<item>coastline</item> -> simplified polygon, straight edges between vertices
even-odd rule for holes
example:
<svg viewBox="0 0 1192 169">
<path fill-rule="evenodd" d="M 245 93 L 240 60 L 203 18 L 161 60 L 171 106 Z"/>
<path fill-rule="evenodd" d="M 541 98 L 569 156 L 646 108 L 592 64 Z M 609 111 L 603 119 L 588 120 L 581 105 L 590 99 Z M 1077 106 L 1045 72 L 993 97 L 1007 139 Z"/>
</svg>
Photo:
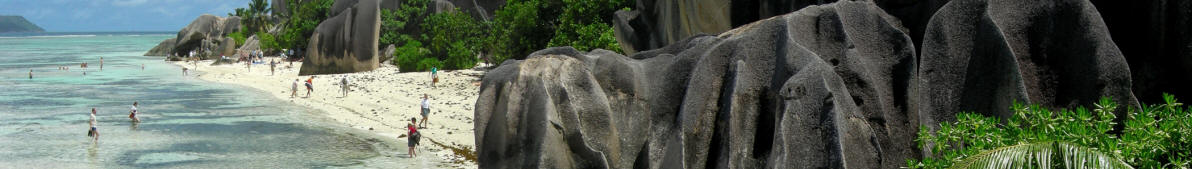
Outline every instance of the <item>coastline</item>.
<svg viewBox="0 0 1192 169">
<path fill-rule="evenodd" d="M 366 167 L 374 163 L 386 163 L 387 167 L 395 162 L 410 163 L 396 165 L 432 166 L 443 168 L 477 168 L 474 155 L 475 139 L 472 128 L 473 105 L 478 95 L 479 79 L 486 72 L 470 70 L 446 71 L 439 73 L 440 81 L 436 87 L 430 87 L 429 72 L 400 73 L 393 65 L 384 65 L 374 71 L 342 74 L 315 75 L 314 90 L 308 99 L 304 87 L 300 83 L 297 97 L 290 98 L 290 87 L 294 80 L 305 81 L 309 76 L 297 76 L 300 62 L 278 64 L 275 74 L 271 76 L 268 64 L 256 64 L 249 68 L 242 64 L 211 65 L 214 61 L 201 61 L 196 64 L 188 62 L 170 61 L 174 65 L 189 68 L 191 72 L 186 78 L 197 78 L 204 81 L 243 86 L 268 93 L 276 99 L 322 112 L 322 116 L 334 121 L 334 125 L 341 125 L 369 135 L 361 138 L 378 140 L 391 150 L 378 150 L 382 156 L 364 160 Z M 407 158 L 406 148 L 405 127 L 411 117 L 421 121 L 419 105 L 423 93 L 430 95 L 431 111 L 426 128 L 418 130 L 423 134 L 417 158 Z M 349 76 L 351 90 L 347 97 L 343 97 L 338 83 L 343 76 Z"/>
</svg>

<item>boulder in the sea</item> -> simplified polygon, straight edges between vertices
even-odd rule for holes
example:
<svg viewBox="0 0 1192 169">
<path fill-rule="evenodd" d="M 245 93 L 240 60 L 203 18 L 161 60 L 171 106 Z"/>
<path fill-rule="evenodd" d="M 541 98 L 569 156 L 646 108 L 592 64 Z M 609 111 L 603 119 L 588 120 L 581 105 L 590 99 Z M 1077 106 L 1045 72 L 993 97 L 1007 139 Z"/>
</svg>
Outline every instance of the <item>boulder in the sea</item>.
<svg viewBox="0 0 1192 169">
<path fill-rule="evenodd" d="M 379 65 L 378 51 L 380 24 L 379 0 L 360 0 L 358 1 L 336 1 L 332 8 L 336 9 L 340 8 L 336 15 L 323 21 L 317 27 L 310 39 L 305 58 L 298 74 L 303 75 L 358 72 L 375 70 Z M 356 2 L 349 6 L 348 2 Z"/>
<path fill-rule="evenodd" d="M 171 49 L 168 53 L 156 52 L 150 52 L 145 55 L 164 56 L 172 54 L 174 55 L 183 56 L 194 50 L 202 58 L 206 58 L 211 56 L 230 55 L 234 52 L 227 52 L 233 48 L 228 47 L 228 43 L 234 45 L 235 41 L 230 41 L 226 37 L 228 33 L 239 31 L 240 27 L 240 18 L 234 16 L 226 18 L 206 14 L 200 16 L 178 32 L 173 43 L 161 43 L 153 49 Z"/>
<path fill-rule="evenodd" d="M 173 52 L 176 41 L 176 39 L 174 38 L 171 38 L 164 40 L 161 42 L 156 46 L 144 54 L 144 56 L 169 56 Z"/>
</svg>

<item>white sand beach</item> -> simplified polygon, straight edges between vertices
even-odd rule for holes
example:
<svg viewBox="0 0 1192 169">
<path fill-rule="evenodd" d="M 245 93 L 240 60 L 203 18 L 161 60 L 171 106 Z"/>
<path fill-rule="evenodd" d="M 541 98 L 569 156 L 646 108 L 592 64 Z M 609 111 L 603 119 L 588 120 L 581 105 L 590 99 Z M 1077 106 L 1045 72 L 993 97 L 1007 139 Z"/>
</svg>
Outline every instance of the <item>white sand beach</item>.
<svg viewBox="0 0 1192 169">
<path fill-rule="evenodd" d="M 314 89 L 310 97 L 306 97 L 305 87 L 299 84 L 299 90 L 296 97 L 291 97 L 291 85 L 295 79 L 305 81 L 309 76 L 297 76 L 301 62 L 279 64 L 274 75 L 270 75 L 270 67 L 266 64 L 257 64 L 249 68 L 242 64 L 236 64 L 211 66 L 212 61 L 201 61 L 196 64 L 189 62 L 171 62 L 177 65 L 189 68 L 191 72 L 187 79 L 196 77 L 202 80 L 244 86 L 270 93 L 278 99 L 324 112 L 325 116 L 345 126 L 359 130 L 363 133 L 372 133 L 382 138 L 382 142 L 398 149 L 397 152 L 383 152 L 382 158 L 370 159 L 368 163 L 391 163 L 387 160 L 420 162 L 424 164 L 411 164 L 407 166 L 429 166 L 451 168 L 477 168 L 474 155 L 473 108 L 478 95 L 479 81 L 484 72 L 472 70 L 444 71 L 439 73 L 440 81 L 436 87 L 431 87 L 430 74 L 426 72 L 399 73 L 398 69 L 390 64 L 373 71 L 343 74 L 316 75 L 313 81 Z M 420 147 L 419 157 L 412 159 L 407 158 L 406 147 L 406 125 L 412 117 L 421 121 L 419 105 L 423 94 L 430 94 L 431 113 L 425 129 L 419 129 L 423 136 Z M 343 76 L 349 76 L 351 90 L 347 97 L 343 97 L 339 83 Z M 177 71 L 182 76 L 182 70 Z"/>
</svg>

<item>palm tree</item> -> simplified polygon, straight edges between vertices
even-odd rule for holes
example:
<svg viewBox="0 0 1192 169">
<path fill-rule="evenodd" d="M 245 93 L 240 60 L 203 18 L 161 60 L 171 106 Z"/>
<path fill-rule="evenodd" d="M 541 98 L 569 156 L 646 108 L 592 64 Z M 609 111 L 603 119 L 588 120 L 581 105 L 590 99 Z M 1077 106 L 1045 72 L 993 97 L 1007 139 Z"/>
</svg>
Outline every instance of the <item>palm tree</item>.
<svg viewBox="0 0 1192 169">
<path fill-rule="evenodd" d="M 967 158 L 951 167 L 964 169 L 973 168 L 1081 168 L 1133 169 L 1128 164 L 1112 156 L 1093 149 L 1061 142 L 1049 141 L 1051 142 L 1043 142 L 1022 144 L 1004 147 L 986 151 Z"/>
</svg>

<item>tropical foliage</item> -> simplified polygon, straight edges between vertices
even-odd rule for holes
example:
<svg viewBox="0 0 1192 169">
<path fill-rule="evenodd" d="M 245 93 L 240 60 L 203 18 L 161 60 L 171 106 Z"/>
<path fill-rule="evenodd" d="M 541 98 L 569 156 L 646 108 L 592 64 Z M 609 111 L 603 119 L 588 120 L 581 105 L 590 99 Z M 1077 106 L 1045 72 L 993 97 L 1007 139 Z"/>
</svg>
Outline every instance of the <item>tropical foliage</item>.
<svg viewBox="0 0 1192 169">
<path fill-rule="evenodd" d="M 234 9 L 234 13 L 229 13 L 228 16 L 236 16 L 240 17 L 244 32 L 255 32 L 268 31 L 272 26 L 270 20 L 272 8 L 266 0 L 253 0 L 248 4 L 248 8 L 238 8 Z"/>
<path fill-rule="evenodd" d="M 1006 120 L 972 113 L 960 113 L 956 122 L 940 124 L 938 131 L 930 132 L 923 126 L 916 140 L 927 152 L 926 158 L 908 160 L 908 165 L 912 168 L 943 168 L 969 166 L 971 159 L 981 159 L 990 158 L 1014 161 L 1050 159 L 1054 162 L 1065 162 L 1063 158 L 1067 158 L 1074 154 L 1063 154 L 1049 158 L 1020 156 L 1025 153 L 1042 151 L 1061 152 L 1070 151 L 1089 156 L 1085 161 L 1066 161 L 1067 162 L 1086 162 L 1079 164 L 1084 165 L 1102 160 L 1118 159 L 1136 168 L 1188 168 L 1192 155 L 1192 113 L 1171 95 L 1164 95 L 1165 103 L 1143 107 L 1139 110 L 1126 110 L 1128 116 L 1124 119 L 1124 125 L 1118 125 L 1113 112 L 1119 108 L 1114 102 L 1106 98 L 1100 100 L 1091 111 L 1084 108 L 1066 109 L 1052 111 L 1037 105 L 1027 106 L 1016 104 L 1012 107 L 1014 115 Z M 1053 151 L 1058 148 L 1065 149 L 1075 148 L 1075 150 Z M 1052 163 L 1036 163 L 1033 165 L 1056 165 Z M 1120 126 L 1121 130 L 1114 130 L 1115 126 Z M 1062 166 L 1074 166 L 1074 164 L 1062 164 Z"/>
<path fill-rule="evenodd" d="M 486 51 L 493 55 L 490 61 L 499 63 L 509 58 L 523 58 L 534 51 L 553 46 L 571 46 L 583 51 L 599 48 L 620 52 L 621 50 L 617 44 L 611 25 L 614 11 L 628 9 L 633 1 L 621 0 L 508 0 L 504 8 L 497 10 L 493 22 L 489 24 L 491 28 L 485 44 Z"/>
<path fill-rule="evenodd" d="M 950 168 L 969 169 L 1010 168 L 1086 168 L 1123 169 L 1132 168 L 1127 164 L 1109 154 L 1085 147 L 1078 146 L 1062 142 L 1041 142 L 1039 143 L 1030 143 L 1008 146 L 986 151 L 967 158 L 955 164 Z"/>
<path fill-rule="evenodd" d="M 290 48 L 304 48 L 307 46 L 309 39 L 320 22 L 330 17 L 330 9 L 335 0 L 311 0 L 301 3 L 296 0 L 287 0 L 287 5 L 290 9 L 291 14 L 289 19 L 286 23 L 286 29 L 280 33 L 276 39 L 280 45 Z"/>
</svg>

